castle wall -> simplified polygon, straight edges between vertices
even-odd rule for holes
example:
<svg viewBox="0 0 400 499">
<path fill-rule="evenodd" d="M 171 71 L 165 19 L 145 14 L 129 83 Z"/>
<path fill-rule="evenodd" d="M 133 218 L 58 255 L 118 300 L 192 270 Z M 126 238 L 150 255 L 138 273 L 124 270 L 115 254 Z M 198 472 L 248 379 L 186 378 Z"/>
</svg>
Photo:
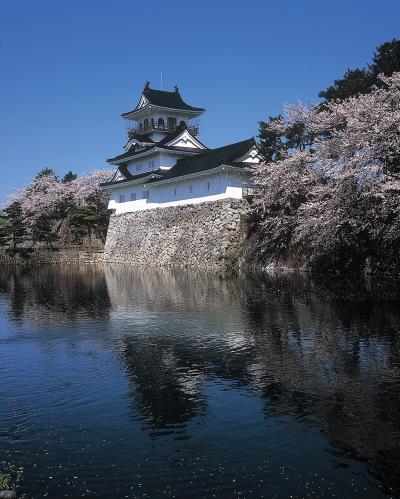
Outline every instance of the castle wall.
<svg viewBox="0 0 400 499">
<path fill-rule="evenodd" d="M 164 182 L 149 184 L 141 184 L 121 185 L 112 189 L 109 208 L 114 210 L 117 214 L 147 209 L 152 209 L 162 207 L 170 207 L 189 204 L 202 203 L 206 201 L 214 201 L 231 198 L 242 199 L 242 187 L 248 180 L 249 174 L 239 170 L 237 171 L 218 171 L 212 174 L 208 171 L 203 175 L 199 175 L 195 177 L 189 176 L 183 176 L 174 180 L 173 182 Z M 148 199 L 143 199 L 143 192 L 148 191 Z M 121 196 L 125 201 L 121 202 Z M 133 194 L 135 201 L 132 201 Z"/>
<path fill-rule="evenodd" d="M 104 262 L 137 265 L 203 268 L 224 270 L 233 266 L 237 263 L 240 251 L 240 245 L 245 236 L 243 217 L 248 208 L 247 201 L 230 199 L 217 201 L 155 209 L 111 215 L 104 255 Z"/>
</svg>

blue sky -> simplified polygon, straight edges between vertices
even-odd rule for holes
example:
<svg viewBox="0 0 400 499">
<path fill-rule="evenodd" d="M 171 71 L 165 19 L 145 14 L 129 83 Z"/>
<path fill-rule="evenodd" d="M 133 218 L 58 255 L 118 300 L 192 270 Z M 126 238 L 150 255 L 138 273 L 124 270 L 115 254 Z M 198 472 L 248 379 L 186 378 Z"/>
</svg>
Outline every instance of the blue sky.
<svg viewBox="0 0 400 499">
<path fill-rule="evenodd" d="M 334 2 L 289 0 L 285 1 L 249 0 L 240 2 L 220 0 L 187 1 L 83 0 L 20 0 L 16 2 L 2 0 L 0 21 L 0 133 L 1 159 L 0 204 L 11 191 L 25 186 L 41 168 L 49 167 L 61 174 L 71 169 L 79 173 L 106 166 L 105 159 L 121 152 L 125 139 L 124 129 L 120 113 L 129 110 L 135 105 L 146 80 L 159 89 L 161 70 L 165 89 L 171 89 L 177 83 L 187 103 L 208 109 L 202 121 L 201 140 L 211 147 L 222 145 L 257 135 L 258 121 L 280 112 L 282 104 L 300 99 L 311 102 L 317 99 L 318 92 L 344 73 L 345 69 L 366 65 L 377 45 L 400 35 L 400 2 L 396 0 L 338 0 Z"/>
</svg>

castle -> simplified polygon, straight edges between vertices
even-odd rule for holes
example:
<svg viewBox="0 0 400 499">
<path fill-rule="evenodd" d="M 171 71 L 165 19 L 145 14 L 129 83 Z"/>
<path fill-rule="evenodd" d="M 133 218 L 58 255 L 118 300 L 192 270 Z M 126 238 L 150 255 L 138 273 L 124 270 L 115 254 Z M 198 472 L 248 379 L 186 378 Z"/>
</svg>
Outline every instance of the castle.
<svg viewBox="0 0 400 499">
<path fill-rule="evenodd" d="M 114 177 L 101 187 L 110 191 L 109 207 L 116 215 L 155 208 L 185 205 L 228 199 L 242 199 L 249 192 L 251 175 L 250 164 L 260 162 L 256 141 L 252 138 L 218 148 L 210 149 L 198 139 L 199 129 L 199 120 L 205 109 L 188 105 L 183 100 L 177 87 L 172 91 L 154 90 L 147 81 L 135 109 L 121 114 L 126 123 L 128 139 L 123 153 L 107 160 L 108 163 L 117 167 Z"/>
</svg>

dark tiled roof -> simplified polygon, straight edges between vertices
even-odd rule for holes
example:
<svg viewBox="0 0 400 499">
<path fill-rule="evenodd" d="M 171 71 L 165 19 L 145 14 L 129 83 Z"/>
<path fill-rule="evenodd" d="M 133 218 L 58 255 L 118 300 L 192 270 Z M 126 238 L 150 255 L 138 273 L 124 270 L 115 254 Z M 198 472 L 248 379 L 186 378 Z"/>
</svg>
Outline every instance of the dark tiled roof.
<svg viewBox="0 0 400 499">
<path fill-rule="evenodd" d="M 201 149 L 188 147 L 174 146 L 168 146 L 163 144 L 160 142 L 154 144 L 135 151 L 136 150 L 132 147 L 126 152 L 122 154 L 112 158 L 107 159 L 107 163 L 113 163 L 117 161 L 126 160 L 137 155 L 150 151 L 157 148 L 166 150 L 182 152 L 198 153 L 198 152 L 203 150 Z"/>
<path fill-rule="evenodd" d="M 184 130 L 187 130 L 187 128 L 186 124 L 184 125 L 179 125 L 176 130 L 175 132 L 170 133 L 160 141 L 157 143 L 160 145 L 166 144 L 171 141 L 180 136 Z M 208 149 L 200 140 L 192 135 L 188 129 L 188 132 L 193 138 L 196 141 L 202 145 L 207 149 Z"/>
<path fill-rule="evenodd" d="M 194 107 L 189 105 L 184 102 L 178 90 L 172 92 L 152 89 L 150 87 L 146 86 L 143 91 L 143 93 L 148 100 L 150 104 L 161 107 L 175 109 L 183 110 L 200 112 L 204 112 L 206 110 L 204 108 Z M 128 115 L 137 110 L 135 109 L 133 110 L 122 114 L 122 116 Z"/>
<path fill-rule="evenodd" d="M 150 179 L 148 182 L 155 182 L 175 178 L 186 175 L 200 172 L 215 168 L 222 165 L 234 166 L 240 168 L 248 166 L 247 163 L 237 161 L 256 145 L 255 139 L 251 138 L 246 140 L 214 149 L 202 150 L 199 153 L 199 149 L 194 150 L 191 156 L 178 159 L 175 165 L 169 170 L 165 170 L 159 169 L 135 175 L 131 175 L 126 166 L 119 166 L 119 169 L 127 180 L 113 181 L 100 185 L 106 186 L 115 185 L 132 180 L 138 179 L 152 175 L 157 175 L 157 178 Z M 187 150 L 187 148 L 179 148 L 164 146 L 162 148 L 173 150 Z"/>
<path fill-rule="evenodd" d="M 151 144 L 155 142 L 145 134 L 140 135 L 138 134 L 132 134 L 131 136 L 130 134 L 129 140 L 134 139 L 138 141 L 140 143 L 142 143 Z"/>
<path fill-rule="evenodd" d="M 109 163 L 125 159 L 132 157 L 141 153 L 149 151 L 155 147 L 155 145 L 152 145 L 145 147 L 142 149 L 135 151 L 135 147 L 132 147 L 126 152 L 122 154 L 112 158 L 107 159 L 107 163 L 108 161 Z"/>
<path fill-rule="evenodd" d="M 121 166 L 117 169 L 127 178 L 120 180 L 114 181 L 112 180 L 108 182 L 102 183 L 99 185 L 104 186 L 108 186 L 122 184 L 130 181 L 139 179 L 151 176 L 152 175 L 161 175 L 161 169 L 157 169 L 152 171 L 149 171 L 134 175 L 132 175 L 129 171 L 126 166 Z"/>
<path fill-rule="evenodd" d="M 175 165 L 169 170 L 164 173 L 162 180 L 166 179 L 173 178 L 214 168 L 223 164 L 228 165 L 243 167 L 243 163 L 233 163 L 243 156 L 256 145 L 254 138 L 252 138 L 239 142 L 214 149 L 210 149 L 192 156 L 178 159 Z"/>
</svg>

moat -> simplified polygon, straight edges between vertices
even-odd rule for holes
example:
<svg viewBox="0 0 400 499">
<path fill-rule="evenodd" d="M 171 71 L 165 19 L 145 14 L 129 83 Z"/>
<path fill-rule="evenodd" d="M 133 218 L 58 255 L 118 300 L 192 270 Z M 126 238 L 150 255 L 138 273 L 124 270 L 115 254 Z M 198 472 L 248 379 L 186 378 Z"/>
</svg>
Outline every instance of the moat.
<svg viewBox="0 0 400 499">
<path fill-rule="evenodd" d="M 326 497 L 370 498 L 400 497 L 400 300 L 386 288 L 349 281 L 316 281 L 304 276 L 288 275 L 277 277 L 248 274 L 224 279 L 210 273 L 142 269 L 50 266 L 39 269 L 0 268 L 0 461 L 24 468 L 23 489 L 27 498 L 49 497 L 156 498 L 253 498 Z"/>
</svg>

